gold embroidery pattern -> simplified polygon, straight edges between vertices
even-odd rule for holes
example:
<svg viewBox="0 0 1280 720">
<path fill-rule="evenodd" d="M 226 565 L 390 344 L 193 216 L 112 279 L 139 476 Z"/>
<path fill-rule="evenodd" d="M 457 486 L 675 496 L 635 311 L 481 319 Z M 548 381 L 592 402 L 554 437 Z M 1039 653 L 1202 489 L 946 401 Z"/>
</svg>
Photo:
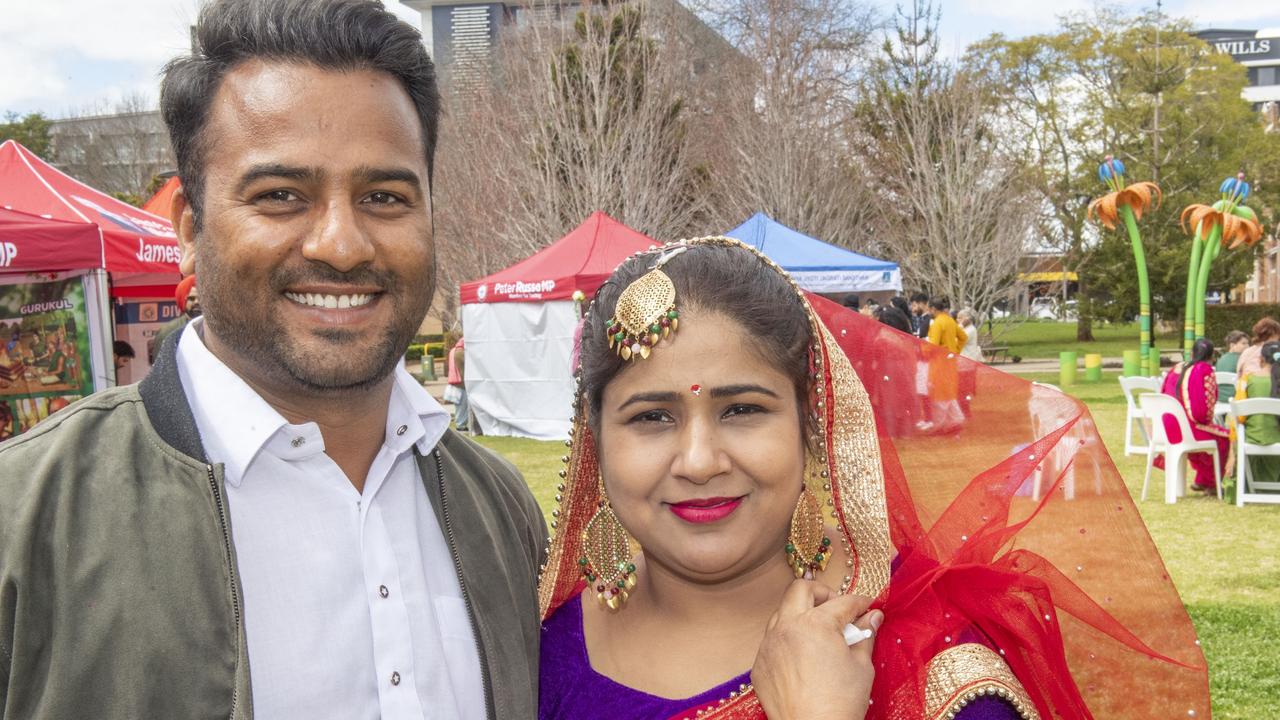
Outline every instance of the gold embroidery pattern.
<svg viewBox="0 0 1280 720">
<path fill-rule="evenodd" d="M 829 331 L 816 316 L 806 300 L 805 305 L 823 345 L 827 373 L 832 392 L 825 408 L 824 426 L 831 426 L 828 463 L 831 470 L 833 497 L 843 521 L 839 526 L 851 542 L 854 551 L 856 576 L 852 591 L 859 594 L 875 597 L 888 585 L 892 553 L 883 472 L 874 416 L 868 394 L 849 361 Z"/>
<path fill-rule="evenodd" d="M 928 665 L 925 695 L 926 717 L 930 720 L 953 720 L 971 702 L 984 695 L 1003 697 L 1025 720 L 1040 720 L 1040 716 L 1026 691 L 1005 662 L 995 651 L 976 643 L 965 643 L 945 650 L 934 657 Z"/>
</svg>

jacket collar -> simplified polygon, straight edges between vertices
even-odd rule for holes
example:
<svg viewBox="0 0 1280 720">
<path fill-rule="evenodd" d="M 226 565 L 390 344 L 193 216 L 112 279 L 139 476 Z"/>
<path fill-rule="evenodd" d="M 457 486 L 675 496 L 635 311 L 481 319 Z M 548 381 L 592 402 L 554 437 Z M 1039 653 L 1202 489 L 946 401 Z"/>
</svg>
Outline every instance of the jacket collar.
<svg viewBox="0 0 1280 720">
<path fill-rule="evenodd" d="M 192 411 L 187 401 L 179 375 L 176 353 L 178 342 L 187 324 L 166 336 L 157 354 L 155 362 L 147 376 L 140 382 L 138 389 L 148 416 L 154 428 L 164 441 L 179 451 L 207 465 L 208 461 Z"/>
</svg>

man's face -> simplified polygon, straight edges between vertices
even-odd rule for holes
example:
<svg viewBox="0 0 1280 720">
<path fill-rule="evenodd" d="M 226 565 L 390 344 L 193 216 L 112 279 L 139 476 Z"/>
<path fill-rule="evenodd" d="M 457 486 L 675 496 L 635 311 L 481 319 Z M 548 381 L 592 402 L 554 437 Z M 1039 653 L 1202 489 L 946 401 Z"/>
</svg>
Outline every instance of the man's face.
<svg viewBox="0 0 1280 720">
<path fill-rule="evenodd" d="M 202 313 L 200 305 L 198 291 L 196 287 L 192 286 L 187 296 L 185 314 L 192 319 L 199 317 Z"/>
<path fill-rule="evenodd" d="M 925 308 L 923 303 L 916 301 L 910 301 L 910 308 L 913 313 L 918 314 L 923 313 Z"/>
<path fill-rule="evenodd" d="M 434 249 L 424 153 L 418 118 L 407 94 L 390 75 L 366 70 L 339 72 L 303 65 L 249 61 L 228 72 L 215 97 L 203 140 L 207 149 L 202 230 L 196 235 L 190 207 L 175 200 L 184 252 L 183 271 L 200 277 L 200 304 L 206 319 L 205 343 L 245 378 L 313 393 L 366 388 L 389 376 L 425 314 L 434 291 Z"/>
</svg>

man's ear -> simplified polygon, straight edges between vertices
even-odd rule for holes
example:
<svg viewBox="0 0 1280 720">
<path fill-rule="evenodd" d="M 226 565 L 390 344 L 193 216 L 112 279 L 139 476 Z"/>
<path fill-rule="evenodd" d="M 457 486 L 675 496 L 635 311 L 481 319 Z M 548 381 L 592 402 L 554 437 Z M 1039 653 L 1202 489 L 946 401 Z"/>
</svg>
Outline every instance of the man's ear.
<svg viewBox="0 0 1280 720">
<path fill-rule="evenodd" d="M 184 187 L 180 187 L 172 194 L 170 209 L 170 218 L 173 225 L 182 254 L 179 266 L 180 272 L 184 275 L 190 275 L 195 273 L 196 248 L 193 210 L 187 197 Z"/>
</svg>

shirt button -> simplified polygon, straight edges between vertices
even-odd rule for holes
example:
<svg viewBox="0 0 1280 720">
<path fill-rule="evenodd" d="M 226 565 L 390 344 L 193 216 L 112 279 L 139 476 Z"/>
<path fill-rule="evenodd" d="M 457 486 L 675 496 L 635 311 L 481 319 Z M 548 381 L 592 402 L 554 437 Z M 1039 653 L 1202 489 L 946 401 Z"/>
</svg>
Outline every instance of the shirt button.
<svg viewBox="0 0 1280 720">
<path fill-rule="evenodd" d="M 381 585 L 378 592 L 381 597 L 385 599 L 389 596 L 389 588 L 385 585 Z"/>
<path fill-rule="evenodd" d="M 306 441 L 304 437 L 299 436 L 292 439 L 291 443 L 292 447 L 297 448 L 301 447 Z"/>
<path fill-rule="evenodd" d="M 401 681 L 401 675 L 397 672 L 393 672 L 391 676 L 391 682 L 393 686 L 398 686 Z"/>
<path fill-rule="evenodd" d="M 396 432 L 397 436 L 403 436 L 407 431 L 407 425 L 402 425 L 397 428 Z"/>
</svg>

